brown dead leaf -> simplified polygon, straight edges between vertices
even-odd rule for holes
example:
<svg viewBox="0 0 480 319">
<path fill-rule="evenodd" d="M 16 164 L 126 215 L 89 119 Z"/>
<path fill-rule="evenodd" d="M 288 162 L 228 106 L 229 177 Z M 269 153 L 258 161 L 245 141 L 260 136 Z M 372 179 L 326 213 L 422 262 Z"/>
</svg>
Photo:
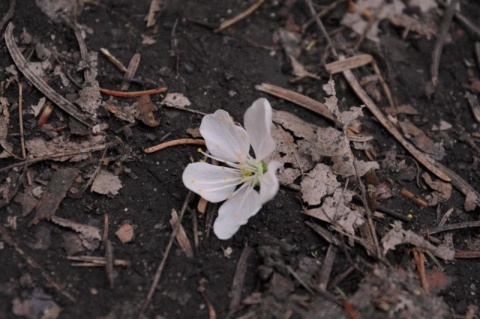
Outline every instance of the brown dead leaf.
<svg viewBox="0 0 480 319">
<path fill-rule="evenodd" d="M 139 96 L 137 103 L 137 107 L 138 111 L 137 118 L 139 119 L 145 124 L 151 127 L 157 127 L 160 123 L 156 120 L 153 112 L 157 110 L 157 109 L 156 105 L 152 102 L 150 96 L 148 95 L 144 95 L 140 97 Z"/>
<path fill-rule="evenodd" d="M 115 234 L 120 241 L 124 244 L 130 242 L 134 239 L 134 228 L 130 223 L 126 222 L 125 221 L 118 229 L 115 233 Z"/>
<path fill-rule="evenodd" d="M 453 260 L 455 255 L 455 250 L 450 248 L 443 244 L 438 245 L 440 246 L 435 246 L 420 236 L 411 231 L 406 231 L 402 228 L 402 224 L 400 221 L 396 221 L 392 224 L 392 228 L 381 240 L 385 254 L 390 250 L 394 250 L 397 245 L 404 244 L 410 244 L 422 249 L 426 249 L 432 252 L 436 256 L 445 260 Z"/>
<path fill-rule="evenodd" d="M 422 177 L 427 185 L 434 191 L 429 196 L 425 196 L 430 206 L 434 206 L 442 202 L 446 201 L 451 198 L 452 192 L 452 186 L 450 183 L 444 182 L 440 180 L 433 181 L 428 173 L 422 173 Z"/>
<path fill-rule="evenodd" d="M 475 193 L 471 192 L 469 192 L 466 197 L 464 204 L 464 207 L 467 212 L 475 210 L 478 201 L 480 200 Z"/>
<path fill-rule="evenodd" d="M 91 187 L 91 191 L 101 194 L 106 195 L 113 196 L 118 194 L 118 192 L 123 186 L 118 176 L 115 175 L 107 170 L 101 169 L 99 173 L 96 176 L 93 182 Z"/>
<path fill-rule="evenodd" d="M 96 227 L 88 225 L 82 224 L 66 219 L 55 216 L 51 216 L 51 221 L 57 225 L 70 229 L 76 232 L 81 242 L 83 247 L 91 251 L 98 248 L 102 239 L 101 230 Z"/>
</svg>

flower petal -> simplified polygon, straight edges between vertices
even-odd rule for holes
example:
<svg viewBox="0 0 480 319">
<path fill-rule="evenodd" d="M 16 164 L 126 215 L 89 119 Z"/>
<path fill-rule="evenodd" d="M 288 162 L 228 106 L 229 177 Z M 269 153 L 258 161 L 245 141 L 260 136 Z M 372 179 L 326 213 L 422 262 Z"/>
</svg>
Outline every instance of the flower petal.
<svg viewBox="0 0 480 319">
<path fill-rule="evenodd" d="M 279 187 L 279 182 L 277 178 L 277 170 L 281 167 L 281 163 L 277 161 L 272 161 L 268 164 L 267 173 L 263 175 L 260 179 L 260 200 L 262 205 L 274 197 L 278 191 Z"/>
<path fill-rule="evenodd" d="M 196 163 L 192 163 L 187 166 L 183 173 L 182 179 L 185 186 L 192 191 L 198 194 L 205 199 L 213 203 L 223 201 L 227 199 L 234 194 L 236 186 L 243 182 L 241 171 L 232 168 L 217 166 L 202 162 L 198 162 Z"/>
<path fill-rule="evenodd" d="M 245 161 L 248 155 L 250 144 L 247 132 L 241 127 L 235 125 L 229 114 L 223 110 L 217 110 L 215 113 L 204 116 L 200 128 L 200 133 L 204 138 L 208 149 L 212 155 L 221 159 L 236 163 Z"/>
<path fill-rule="evenodd" d="M 276 141 L 271 137 L 272 115 L 272 109 L 268 100 L 264 98 L 259 98 L 247 110 L 244 116 L 244 125 L 249 137 L 252 147 L 254 151 L 256 160 L 262 160 L 268 157 L 276 148 Z"/>
<path fill-rule="evenodd" d="M 231 238 L 238 230 L 241 226 L 247 223 L 248 219 L 259 211 L 262 205 L 260 201 L 260 195 L 251 187 L 245 185 L 240 188 L 234 196 L 228 200 L 220 207 L 218 216 L 214 224 L 214 232 L 219 239 L 225 240 Z"/>
</svg>

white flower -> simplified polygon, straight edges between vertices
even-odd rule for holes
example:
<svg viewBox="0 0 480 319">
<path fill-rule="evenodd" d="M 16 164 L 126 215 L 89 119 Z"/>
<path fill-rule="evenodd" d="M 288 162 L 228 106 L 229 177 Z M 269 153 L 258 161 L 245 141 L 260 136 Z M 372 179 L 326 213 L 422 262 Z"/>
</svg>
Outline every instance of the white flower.
<svg viewBox="0 0 480 319">
<path fill-rule="evenodd" d="M 276 143 L 271 136 L 272 114 L 272 108 L 266 99 L 262 98 L 255 101 L 244 115 L 244 123 L 245 129 L 235 124 L 229 114 L 223 110 L 218 110 L 213 114 L 206 115 L 203 119 L 200 128 L 200 133 L 204 138 L 211 157 L 226 164 L 226 166 L 217 166 L 202 162 L 193 163 L 188 165 L 183 174 L 183 182 L 187 188 L 209 201 L 214 203 L 227 200 L 219 209 L 218 216 L 214 224 L 214 231 L 219 239 L 230 239 L 242 225 L 246 224 L 249 218 L 256 214 L 265 203 L 274 197 L 280 187 L 275 173 L 280 166 L 279 162 L 273 161 L 267 164 L 264 160 L 276 149 Z M 253 150 L 254 156 L 249 152 L 251 147 Z"/>
</svg>

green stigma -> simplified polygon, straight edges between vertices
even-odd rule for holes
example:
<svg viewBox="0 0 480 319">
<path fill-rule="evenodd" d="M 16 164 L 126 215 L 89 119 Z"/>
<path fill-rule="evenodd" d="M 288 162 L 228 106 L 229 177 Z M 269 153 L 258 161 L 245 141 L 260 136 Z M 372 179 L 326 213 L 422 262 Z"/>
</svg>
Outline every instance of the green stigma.
<svg viewBox="0 0 480 319">
<path fill-rule="evenodd" d="M 251 176 L 253 173 L 253 172 L 247 169 L 242 169 L 242 176 L 243 178 L 247 178 Z"/>
</svg>

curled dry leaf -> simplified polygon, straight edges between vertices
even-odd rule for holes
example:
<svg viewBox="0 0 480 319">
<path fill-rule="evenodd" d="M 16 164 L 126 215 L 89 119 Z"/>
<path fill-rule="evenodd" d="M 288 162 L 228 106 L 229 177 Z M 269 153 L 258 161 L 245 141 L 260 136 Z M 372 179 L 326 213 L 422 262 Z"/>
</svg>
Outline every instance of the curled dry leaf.
<svg viewBox="0 0 480 319">
<path fill-rule="evenodd" d="M 422 177 L 427 185 L 434 191 L 428 196 L 426 196 L 427 201 L 430 206 L 434 206 L 442 202 L 446 201 L 451 198 L 452 192 L 452 186 L 450 183 L 444 182 L 440 180 L 433 181 L 428 173 L 425 172 Z"/>
<path fill-rule="evenodd" d="M 157 110 L 156 106 L 152 101 L 149 95 L 144 95 L 139 98 L 137 104 L 138 113 L 137 114 L 137 118 L 141 120 L 143 123 L 151 127 L 155 127 L 159 125 L 159 123 L 155 118 L 155 116 L 153 112 Z"/>
<path fill-rule="evenodd" d="M 394 250 L 397 245 L 404 244 L 409 244 L 413 245 L 422 249 L 426 249 L 430 251 L 436 256 L 445 260 L 450 260 L 454 259 L 455 254 L 455 250 L 446 246 L 447 245 L 441 244 L 438 246 L 433 245 L 422 237 L 409 230 L 410 231 L 406 231 L 402 228 L 402 224 L 400 221 L 396 221 L 392 224 L 392 228 L 381 240 L 385 254 L 390 250 Z"/>
<path fill-rule="evenodd" d="M 96 227 L 79 223 L 66 219 L 55 216 L 51 216 L 51 221 L 57 225 L 70 229 L 76 232 L 81 242 L 83 247 L 89 250 L 94 250 L 98 248 L 101 240 L 102 241 L 101 230 Z"/>
<path fill-rule="evenodd" d="M 91 191 L 101 194 L 106 195 L 117 195 L 119 190 L 123 187 L 119 177 L 110 172 L 106 170 L 102 169 L 97 175 L 94 180 L 92 184 Z"/>
</svg>

